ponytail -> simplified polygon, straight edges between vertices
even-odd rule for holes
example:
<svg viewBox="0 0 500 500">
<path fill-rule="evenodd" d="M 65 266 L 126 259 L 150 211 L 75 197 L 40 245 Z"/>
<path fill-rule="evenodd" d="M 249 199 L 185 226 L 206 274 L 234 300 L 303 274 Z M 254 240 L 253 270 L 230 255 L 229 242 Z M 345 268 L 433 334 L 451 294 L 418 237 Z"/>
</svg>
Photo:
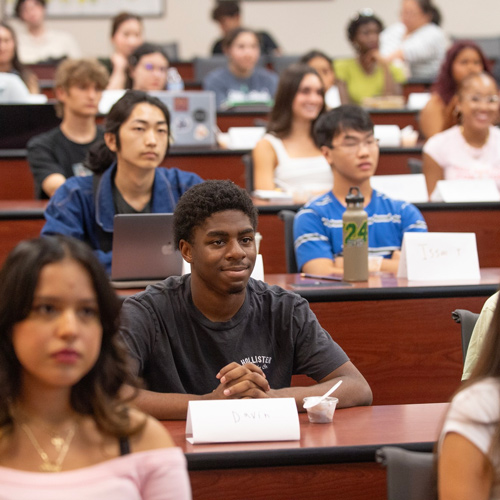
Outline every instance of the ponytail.
<svg viewBox="0 0 500 500">
<path fill-rule="evenodd" d="M 112 165 L 116 160 L 116 155 L 107 146 L 103 139 L 92 146 L 89 150 L 84 161 L 84 166 L 93 172 L 94 175 L 100 175 Z"/>
</svg>

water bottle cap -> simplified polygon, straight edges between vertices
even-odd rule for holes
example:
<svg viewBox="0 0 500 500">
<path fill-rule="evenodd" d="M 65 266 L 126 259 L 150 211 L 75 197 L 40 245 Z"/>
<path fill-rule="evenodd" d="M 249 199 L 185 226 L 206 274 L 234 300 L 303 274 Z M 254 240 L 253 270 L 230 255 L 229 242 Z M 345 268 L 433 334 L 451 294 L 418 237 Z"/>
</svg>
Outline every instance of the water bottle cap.
<svg viewBox="0 0 500 500">
<path fill-rule="evenodd" d="M 353 186 L 355 187 L 350 187 L 349 192 L 349 193 L 346 197 L 346 203 L 362 203 L 364 202 L 364 198 L 359 189 L 360 188 Z"/>
</svg>

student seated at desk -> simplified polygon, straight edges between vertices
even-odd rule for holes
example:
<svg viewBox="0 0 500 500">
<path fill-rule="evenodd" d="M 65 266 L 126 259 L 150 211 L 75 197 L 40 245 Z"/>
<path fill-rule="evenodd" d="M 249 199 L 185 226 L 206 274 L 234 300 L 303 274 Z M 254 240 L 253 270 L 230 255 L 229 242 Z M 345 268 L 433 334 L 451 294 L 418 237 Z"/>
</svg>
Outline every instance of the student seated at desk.
<svg viewBox="0 0 500 500">
<path fill-rule="evenodd" d="M 463 384 L 453 398 L 443 426 L 438 444 L 438 488 L 439 498 L 443 500 L 468 499 L 489 499 L 494 500 L 500 498 L 500 329 L 500 308 L 497 307 L 477 363 L 468 381 Z"/>
<path fill-rule="evenodd" d="M 432 90 L 431 97 L 420 113 L 419 122 L 421 132 L 427 139 L 436 134 L 459 124 L 457 88 L 468 75 L 484 72 L 490 73 L 489 63 L 478 45 L 471 41 L 461 40 L 454 43 L 447 52 Z"/>
<path fill-rule="evenodd" d="M 59 61 L 66 57 L 73 58 L 81 58 L 82 56 L 80 49 L 74 37 L 68 32 L 48 29 L 45 22 L 46 8 L 46 0 L 17 0 L 15 7 L 15 14 L 22 21 L 25 26 L 18 32 L 19 52 L 20 59 L 23 64 L 33 64 L 41 62 L 50 62 Z"/>
<path fill-rule="evenodd" d="M 68 177 L 90 175 L 89 171 L 83 167 L 83 162 L 89 149 L 103 138 L 103 129 L 96 125 L 96 117 L 102 92 L 106 87 L 108 79 L 107 70 L 95 60 L 88 59 L 74 60 L 67 59 L 60 64 L 55 75 L 55 91 L 57 100 L 56 113 L 63 118 L 60 126 L 32 138 L 27 145 L 27 158 L 34 178 L 36 198 L 46 199 L 51 197 Z"/>
<path fill-rule="evenodd" d="M 212 19 L 218 23 L 224 38 L 231 30 L 241 27 L 241 23 L 240 6 L 238 1 L 226 0 L 222 2 L 218 2 L 218 5 L 212 10 Z M 274 39 L 273 39 L 269 33 L 260 30 L 258 33 L 261 50 L 261 54 L 272 55 L 280 55 L 281 51 Z M 212 48 L 212 54 L 216 55 L 224 53 L 223 48 L 223 37 L 215 42 Z"/>
<path fill-rule="evenodd" d="M 300 58 L 299 62 L 306 64 L 317 71 L 323 83 L 325 91 L 325 108 L 330 109 L 337 107 L 341 104 L 339 90 L 336 81 L 336 76 L 334 72 L 333 65 L 334 63 L 331 57 L 318 50 L 311 50 Z"/>
<path fill-rule="evenodd" d="M 168 109 L 160 100 L 141 91 L 128 91 L 110 110 L 105 124 L 104 141 L 94 145 L 90 152 L 87 166 L 93 171 L 93 176 L 70 178 L 62 185 L 51 199 L 45 211 L 46 222 L 41 234 L 64 234 L 86 241 L 94 250 L 109 274 L 111 268 L 114 215 L 122 213 L 171 213 L 180 197 L 189 187 L 203 181 L 198 175 L 173 168 L 169 169 L 157 166 L 163 161 L 168 149 L 170 116 Z"/>
<path fill-rule="evenodd" d="M 35 74 L 24 66 L 20 61 L 18 57 L 17 42 L 16 36 L 14 31 L 10 25 L 4 22 L 0 21 L 0 72 L 5 73 L 11 73 L 19 76 L 32 94 L 39 94 L 39 89 L 38 80 Z"/>
<path fill-rule="evenodd" d="M 112 19 L 111 40 L 113 47 L 113 53 L 110 58 L 104 58 L 99 60 L 106 68 L 110 74 L 107 89 L 124 89 L 128 78 L 128 59 L 134 50 L 143 43 L 143 29 L 142 18 L 135 14 L 128 12 L 121 12 Z"/>
<path fill-rule="evenodd" d="M 371 391 L 366 381 L 344 352 L 318 323 L 307 302 L 298 295 L 250 278 L 256 259 L 255 234 L 258 214 L 247 192 L 229 181 L 207 181 L 188 190 L 181 198 L 174 212 L 174 226 L 175 238 L 183 257 L 191 266 L 191 273 L 180 277 L 171 277 L 126 300 L 122 306 L 123 318 L 122 334 L 136 363 L 137 374 L 143 378 L 147 389 L 139 392 L 136 402 L 142 410 L 162 419 L 185 419 L 189 400 L 196 400 L 284 397 L 294 397 L 300 411 L 303 397 L 322 394 L 340 378 L 345 381 L 336 393 L 340 407 L 371 404 Z M 307 374 L 319 382 L 315 387 L 289 387 L 293 374 Z"/>
<path fill-rule="evenodd" d="M 216 104 L 219 109 L 222 105 L 229 106 L 233 103 L 256 102 L 267 104 L 271 102 L 276 92 L 278 81 L 278 74 L 257 66 L 260 55 L 260 49 L 258 36 L 254 31 L 244 28 L 238 28 L 228 33 L 223 42 L 224 51 L 228 59 L 228 66 L 210 71 L 203 81 L 203 89 L 214 91 L 216 95 Z"/>
<path fill-rule="evenodd" d="M 379 49 L 379 35 L 383 28 L 383 24 L 371 9 L 363 9 L 349 23 L 347 29 L 348 38 L 357 54 L 356 58 L 344 59 L 336 59 L 334 64 L 342 104 L 362 104 L 365 98 L 392 95 L 402 95 L 401 85 L 406 79 L 404 71 L 392 63 L 385 60 L 381 55 Z"/>
<path fill-rule="evenodd" d="M 441 22 L 441 15 L 439 9 L 433 4 L 432 0 L 401 0 L 400 22 L 391 25 L 382 32 L 380 38 L 382 55 L 388 62 L 401 61 L 408 67 L 411 78 L 426 78 L 432 81 L 437 75 L 446 50 L 447 39 L 443 29 L 439 26 Z"/>
<path fill-rule="evenodd" d="M 458 98 L 457 107 L 460 114 L 460 124 L 433 136 L 425 144 L 423 150 L 423 172 L 425 176 L 429 195 L 432 199 L 435 188 L 439 180 L 468 179 L 494 179 L 500 191 L 500 130 L 494 124 L 498 118 L 499 106 L 499 98 L 497 85 L 493 77 L 489 73 L 470 74 L 463 80 L 458 90 Z"/>
<path fill-rule="evenodd" d="M 167 86 L 167 74 L 169 66 L 169 62 L 166 54 L 160 46 L 149 43 L 144 43 L 133 51 L 129 58 L 129 76 L 126 88 L 145 91 L 156 91 L 165 90 Z"/>
<path fill-rule="evenodd" d="M 191 498 L 185 457 L 180 449 L 173 447 L 172 439 L 160 423 L 132 407 L 120 392 L 124 384 L 137 384 L 129 369 L 129 359 L 118 332 L 120 302 L 114 293 L 100 264 L 85 244 L 71 238 L 58 236 L 41 238 L 22 242 L 9 255 L 0 273 L 0 480 L 2 500 L 36 499 L 41 500 L 89 499 L 98 500 L 153 500 L 157 499 L 186 500 Z"/>
<path fill-rule="evenodd" d="M 370 185 L 370 179 L 375 173 L 379 158 L 379 150 L 378 143 L 374 136 L 374 126 L 368 113 L 360 107 L 352 105 L 343 105 L 320 116 L 313 130 L 315 140 L 331 167 L 334 179 L 333 190 L 328 193 L 313 199 L 302 208 L 295 217 L 294 226 L 295 249 L 298 267 L 301 271 L 316 274 L 339 274 L 343 272 L 342 250 L 342 216 L 346 208 L 345 198 L 351 186 L 357 186 L 364 198 L 364 204 L 368 217 L 368 234 L 369 252 L 373 255 L 384 256 L 381 271 L 396 272 L 399 264 L 400 250 L 404 233 L 408 231 L 426 231 L 427 227 L 422 215 L 416 207 L 406 202 L 394 200 L 372 189 Z"/>
<path fill-rule="evenodd" d="M 293 64 L 282 73 L 276 96 L 276 101 L 271 113 L 266 135 L 258 142 L 252 153 L 254 168 L 254 183 L 255 189 L 271 190 L 279 188 L 292 193 L 297 202 L 302 203 L 306 201 L 313 195 L 326 192 L 331 189 L 333 181 L 331 170 L 325 159 L 315 144 L 312 135 L 312 128 L 319 115 L 324 111 L 324 88 L 318 73 L 306 64 Z"/>
</svg>

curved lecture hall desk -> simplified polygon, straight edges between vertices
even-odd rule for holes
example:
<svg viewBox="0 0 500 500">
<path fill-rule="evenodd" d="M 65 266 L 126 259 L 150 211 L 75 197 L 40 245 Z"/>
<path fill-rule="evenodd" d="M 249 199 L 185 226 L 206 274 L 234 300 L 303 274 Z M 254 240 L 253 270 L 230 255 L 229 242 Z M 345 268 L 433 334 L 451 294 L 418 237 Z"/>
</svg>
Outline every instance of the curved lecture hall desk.
<svg viewBox="0 0 500 500">
<path fill-rule="evenodd" d="M 300 415 L 301 437 L 299 441 L 190 445 L 185 439 L 185 421 L 164 421 L 164 426 L 169 430 L 176 445 L 180 446 L 186 454 L 194 500 L 213 500 L 247 499 L 258 500 L 322 499 L 349 500 L 386 500 L 386 470 L 375 462 L 375 451 L 383 445 L 395 445 L 417 451 L 432 451 L 448 405 L 444 403 L 426 404 L 361 407 L 336 410 L 332 424 L 310 424 L 305 413 Z"/>
</svg>

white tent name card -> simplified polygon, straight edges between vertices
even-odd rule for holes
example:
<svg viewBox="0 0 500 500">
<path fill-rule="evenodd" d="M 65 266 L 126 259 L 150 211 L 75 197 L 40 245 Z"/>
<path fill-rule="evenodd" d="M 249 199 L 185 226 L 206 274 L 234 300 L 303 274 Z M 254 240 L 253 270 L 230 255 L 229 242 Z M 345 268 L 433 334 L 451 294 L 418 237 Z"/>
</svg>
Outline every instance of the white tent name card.
<svg viewBox="0 0 500 500">
<path fill-rule="evenodd" d="M 458 179 L 454 180 L 442 180 L 438 181 L 430 200 L 438 202 L 442 201 L 451 203 L 472 202 L 493 202 L 500 201 L 500 194 L 495 181 L 492 179 Z"/>
<path fill-rule="evenodd" d="M 300 439 L 300 426 L 296 404 L 294 398 L 273 398 L 269 399 L 247 399 L 203 401 L 189 401 L 186 425 L 186 440 L 192 444 L 265 441 L 284 441 Z"/>
<path fill-rule="evenodd" d="M 480 273 L 475 233 L 404 233 L 401 255 L 397 276 L 417 281 L 448 280 L 480 280 Z"/>
</svg>

